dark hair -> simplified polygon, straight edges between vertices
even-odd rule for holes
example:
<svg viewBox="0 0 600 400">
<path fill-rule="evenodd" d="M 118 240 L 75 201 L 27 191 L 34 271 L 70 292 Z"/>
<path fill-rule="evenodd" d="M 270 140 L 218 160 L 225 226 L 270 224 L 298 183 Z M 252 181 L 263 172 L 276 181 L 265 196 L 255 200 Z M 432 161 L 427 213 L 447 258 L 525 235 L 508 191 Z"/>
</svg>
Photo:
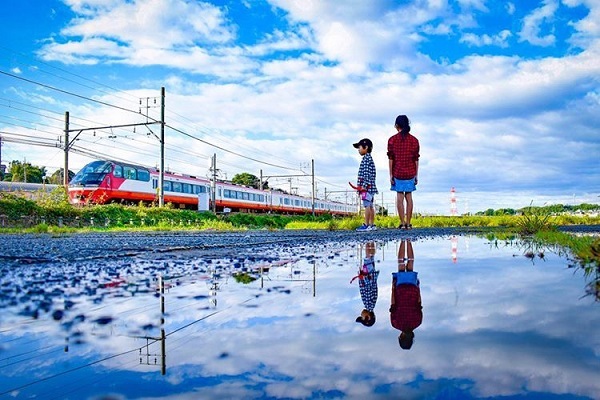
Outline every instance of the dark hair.
<svg viewBox="0 0 600 400">
<path fill-rule="evenodd" d="M 410 131 L 410 122 L 407 116 L 405 115 L 398 115 L 395 121 L 395 125 L 401 128 L 401 132 L 402 136 L 403 136 L 407 135 Z"/>
<path fill-rule="evenodd" d="M 360 323 L 365 326 L 369 327 L 374 325 L 376 321 L 376 318 L 374 312 L 370 311 L 369 312 L 370 318 L 369 320 L 365 320 L 360 316 L 356 318 L 356 322 Z"/>
<path fill-rule="evenodd" d="M 412 347 L 414 338 L 414 332 L 412 331 L 403 331 L 401 335 L 398 338 L 400 347 L 405 350 L 408 350 Z"/>
</svg>

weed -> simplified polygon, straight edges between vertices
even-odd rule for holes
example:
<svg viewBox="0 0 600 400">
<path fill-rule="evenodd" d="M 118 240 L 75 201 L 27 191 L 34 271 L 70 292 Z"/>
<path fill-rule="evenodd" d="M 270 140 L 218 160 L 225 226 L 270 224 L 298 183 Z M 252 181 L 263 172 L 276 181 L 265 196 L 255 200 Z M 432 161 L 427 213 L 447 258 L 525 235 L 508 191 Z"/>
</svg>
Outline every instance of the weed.
<svg viewBox="0 0 600 400">
<path fill-rule="evenodd" d="M 530 203 L 530 207 L 525 209 L 523 214 L 516 224 L 520 233 L 524 235 L 531 235 L 541 231 L 547 231 L 555 229 L 553 222 L 549 213 L 532 208 Z"/>
</svg>

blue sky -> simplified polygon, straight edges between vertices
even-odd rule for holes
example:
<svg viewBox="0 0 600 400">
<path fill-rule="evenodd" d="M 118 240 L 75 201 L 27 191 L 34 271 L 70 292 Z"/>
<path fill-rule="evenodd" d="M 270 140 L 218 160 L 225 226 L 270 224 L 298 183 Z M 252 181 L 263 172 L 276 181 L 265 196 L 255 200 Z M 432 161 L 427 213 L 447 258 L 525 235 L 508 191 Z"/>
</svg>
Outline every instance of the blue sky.
<svg viewBox="0 0 600 400">
<path fill-rule="evenodd" d="M 268 1 L 104 0 L 8 0 L 0 17 L 0 29 L 5 39 L 0 47 L 0 133 L 3 137 L 2 163 L 21 159 L 45 167 L 50 173 L 63 166 L 63 150 L 54 146 L 63 132 L 65 111 L 69 111 L 72 129 L 146 122 L 138 111 L 160 118 L 153 101 L 166 88 L 166 166 L 173 171 L 204 177 L 208 172 L 209 158 L 216 153 L 221 176 L 229 178 L 242 171 L 271 177 L 269 184 L 310 194 L 310 178 L 277 176 L 309 173 L 311 160 L 315 161 L 318 195 L 344 200 L 348 181 L 355 180 L 360 158 L 351 144 L 366 136 L 374 142 L 373 156 L 378 170 L 379 202 L 393 209 L 393 195 L 387 186 L 388 166 L 385 149 L 396 115 L 406 113 L 421 144 L 420 181 L 414 198 L 417 213 L 450 213 L 450 188 L 455 186 L 458 212 L 553 203 L 600 202 L 600 0 L 558 0 L 511 2 L 475 0 L 445 1 L 362 1 L 272 0 Z M 151 133 L 145 127 L 83 131 L 70 158 L 70 169 L 76 171 L 92 159 L 110 157 L 150 166 L 159 164 L 158 127 L 153 125 Z"/>
</svg>

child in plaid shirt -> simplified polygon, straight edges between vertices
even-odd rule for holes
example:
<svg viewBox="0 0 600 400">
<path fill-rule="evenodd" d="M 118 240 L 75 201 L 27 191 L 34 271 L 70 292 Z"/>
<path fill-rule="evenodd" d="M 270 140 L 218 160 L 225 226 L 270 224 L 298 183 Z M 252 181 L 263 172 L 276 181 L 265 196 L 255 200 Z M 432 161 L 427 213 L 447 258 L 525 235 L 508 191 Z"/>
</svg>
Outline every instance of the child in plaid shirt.
<svg viewBox="0 0 600 400">
<path fill-rule="evenodd" d="M 374 219 L 375 215 L 374 204 L 374 195 L 378 193 L 376 185 L 376 168 L 371 154 L 373 146 L 372 142 L 369 138 L 365 138 L 352 145 L 358 149 L 360 155 L 363 157 L 359 167 L 357 182 L 357 186 L 363 189 L 360 193 L 365 211 L 365 223 L 356 230 L 363 231 L 375 230 Z"/>
</svg>

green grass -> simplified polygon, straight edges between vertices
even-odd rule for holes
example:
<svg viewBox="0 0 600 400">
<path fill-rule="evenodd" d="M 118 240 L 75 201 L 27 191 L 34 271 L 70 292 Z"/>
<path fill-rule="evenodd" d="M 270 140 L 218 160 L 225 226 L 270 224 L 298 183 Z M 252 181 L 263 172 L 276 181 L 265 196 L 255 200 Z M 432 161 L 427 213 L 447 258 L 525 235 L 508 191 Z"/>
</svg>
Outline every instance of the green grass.
<svg viewBox="0 0 600 400">
<path fill-rule="evenodd" d="M 309 214 L 296 216 L 261 214 L 235 213 L 225 216 L 211 213 L 176 209 L 169 205 L 162 207 L 140 205 L 134 206 L 125 206 L 113 204 L 82 207 L 75 207 L 69 204 L 64 188 L 60 187 L 50 193 L 38 193 L 36 201 L 28 200 L 20 196 L 8 193 L 0 193 L 0 216 L 4 216 L 4 221 L 13 221 L 0 227 L 0 232 L 61 233 L 87 231 L 186 230 L 217 230 L 221 231 L 247 229 L 305 229 L 328 230 L 354 230 L 364 222 L 362 215 L 335 219 L 332 215 L 313 216 Z M 540 231 L 551 231 L 555 226 L 564 225 L 583 224 L 587 225 L 600 224 L 600 217 L 564 215 L 550 216 L 549 211 L 535 207 L 524 208 L 522 215 L 428 216 L 416 215 L 411 222 L 414 228 L 464 227 L 475 228 L 500 228 L 510 232 L 517 232 L 524 235 L 530 235 Z M 376 216 L 375 223 L 379 228 L 397 228 L 399 221 L 398 217 L 388 216 Z"/>
</svg>

